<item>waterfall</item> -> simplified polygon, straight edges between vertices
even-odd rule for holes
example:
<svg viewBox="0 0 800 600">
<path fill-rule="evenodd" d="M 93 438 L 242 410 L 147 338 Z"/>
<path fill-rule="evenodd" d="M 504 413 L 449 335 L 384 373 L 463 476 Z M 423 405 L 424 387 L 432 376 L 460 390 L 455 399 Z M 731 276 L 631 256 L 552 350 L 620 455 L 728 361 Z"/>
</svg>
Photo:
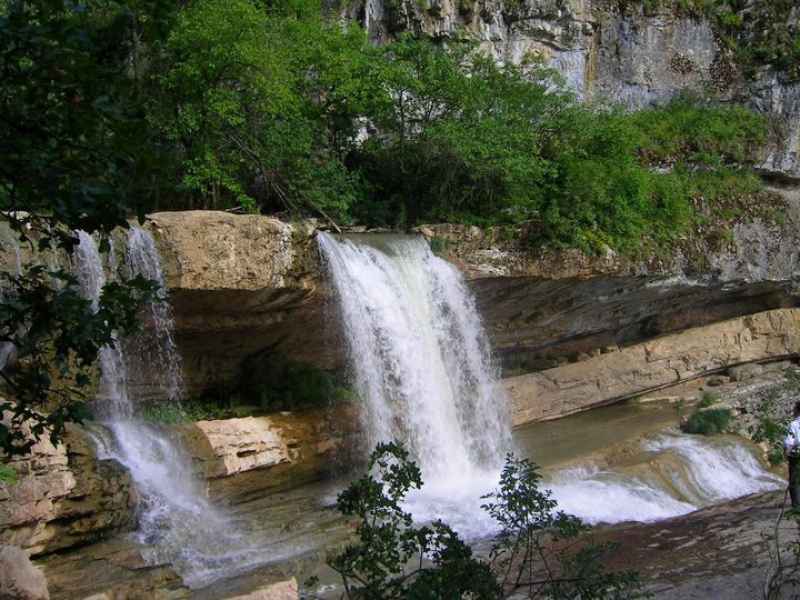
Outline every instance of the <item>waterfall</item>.
<svg viewBox="0 0 800 600">
<path fill-rule="evenodd" d="M 130 275 L 140 275 L 153 280 L 160 286 L 155 301 L 145 308 L 150 328 L 130 339 L 102 348 L 99 355 L 101 378 L 95 412 L 112 436 L 95 431 L 99 458 L 116 459 L 130 471 L 139 496 L 139 527 L 137 533 L 145 560 L 153 565 L 168 563 L 173 565 L 189 587 L 198 587 L 264 562 L 263 552 L 240 534 L 227 517 L 211 506 L 200 483 L 193 475 L 191 459 L 165 429 L 143 423 L 136 415 L 135 402 L 128 390 L 129 364 L 134 363 L 137 376 L 147 375 L 155 380 L 159 396 L 165 401 L 178 402 L 183 393 L 179 356 L 173 338 L 173 321 L 165 292 L 159 257 L 150 233 L 134 227 L 128 237 L 126 265 Z M 84 232 L 78 232 L 79 244 L 75 253 L 73 268 L 83 294 L 96 310 L 107 278 L 94 238 Z M 107 262 L 113 270 L 117 263 L 112 254 Z M 126 355 L 124 349 L 133 349 L 137 356 Z"/>
<path fill-rule="evenodd" d="M 364 404 L 364 423 L 370 446 L 380 441 L 397 440 L 404 442 L 428 479 L 468 478 L 475 471 L 499 467 L 511 442 L 506 399 L 497 383 L 497 375 L 491 361 L 488 341 L 484 332 L 473 299 L 462 277 L 452 265 L 433 255 L 422 236 L 381 235 L 339 240 L 320 232 L 319 244 L 338 298 L 356 390 Z"/>
<path fill-rule="evenodd" d="M 147 323 L 143 334 L 128 341 L 129 366 L 137 381 L 154 381 L 156 388 L 156 396 L 165 396 L 172 401 L 178 401 L 185 395 L 180 356 L 173 338 L 174 325 L 171 307 L 166 296 L 166 288 L 159 255 L 152 235 L 147 231 L 138 227 L 132 227 L 129 231 L 127 239 L 126 265 L 127 273 L 130 277 L 141 276 L 157 284 L 156 298 L 147 306 Z"/>
</svg>

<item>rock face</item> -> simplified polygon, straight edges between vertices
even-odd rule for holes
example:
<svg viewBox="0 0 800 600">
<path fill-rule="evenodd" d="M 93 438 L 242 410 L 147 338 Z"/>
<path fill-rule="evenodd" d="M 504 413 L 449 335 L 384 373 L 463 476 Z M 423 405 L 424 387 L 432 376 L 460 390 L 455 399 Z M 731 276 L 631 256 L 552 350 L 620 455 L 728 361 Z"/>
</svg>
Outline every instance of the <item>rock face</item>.
<svg viewBox="0 0 800 600">
<path fill-rule="evenodd" d="M 780 359 L 800 355 L 800 309 L 782 309 L 757 314 L 710 325 L 663 337 L 553 369 L 506 379 L 504 384 L 512 399 L 513 424 L 520 425 L 528 422 L 558 417 L 679 383 L 711 372 L 744 363 Z"/>
<path fill-rule="evenodd" d="M 800 270 L 800 198 L 795 190 L 777 190 L 784 196 L 786 219 L 781 225 L 745 218 L 734 226 L 729 242 L 676 248 L 671 255 L 630 260 L 610 252 L 600 256 L 588 256 L 576 251 L 535 253 L 518 241 L 511 241 L 499 230 L 439 224 L 420 228 L 444 257 L 460 267 L 469 280 L 495 350 L 509 374 L 543 370 L 599 352 L 642 342 L 654 337 L 759 312 L 794 306 L 800 296 L 797 283 Z M 176 339 L 184 361 L 184 372 L 190 396 L 235 387 L 250 357 L 269 361 L 271 355 L 328 369 L 344 366 L 345 359 L 338 321 L 314 238 L 313 223 L 285 224 L 271 218 L 200 211 L 153 214 L 147 224 L 157 240 L 176 318 Z"/>
<path fill-rule="evenodd" d="M 260 216 L 241 216 L 209 211 L 170 212 L 150 215 L 147 225 L 157 242 L 176 320 L 176 335 L 183 359 L 186 385 L 190 395 L 228 384 L 237 377 L 243 358 L 268 348 L 297 360 L 330 366 L 332 359 L 325 354 L 331 347 L 318 341 L 325 333 L 324 294 L 318 292 L 321 280 L 312 223 L 293 226 L 273 218 Z"/>
<path fill-rule="evenodd" d="M 46 579 L 43 574 L 30 561 L 26 553 L 16 546 L 0 546 L 0 600 L 50 600 Z"/>
<path fill-rule="evenodd" d="M 92 443 L 79 427 L 69 426 L 64 442 L 55 448 L 45 437 L 35 445 L 30 455 L 12 460 L 9 464 L 17 473 L 18 482 L 9 484 L 0 484 L 0 543 L 15 544 L 33 556 L 93 541 L 133 525 L 133 498 L 129 475 L 116 462 L 97 460 Z"/>
<path fill-rule="evenodd" d="M 797 304 L 800 269 L 800 194 L 795 190 L 774 190 L 784 199 L 786 220 L 781 224 L 770 224 L 756 218 L 733 224 L 730 241 L 721 245 L 709 239 L 677 246 L 671 254 L 632 260 L 609 251 L 604 255 L 588 256 L 576 250 L 535 253 L 522 242 L 508 241 L 508 234 L 499 229 L 434 224 L 419 229 L 440 249 L 440 255 L 459 266 L 469 279 L 495 350 L 509 372 L 540 370 L 589 354 L 644 341 L 653 337 L 761 311 L 792 306 Z"/>
<path fill-rule="evenodd" d="M 386 42 L 404 32 L 429 35 L 436 39 L 473 40 L 497 59 L 519 63 L 526 55 L 536 55 L 562 74 L 567 84 L 581 97 L 588 100 L 610 100 L 634 109 L 665 101 L 685 91 L 744 103 L 770 116 L 776 126 L 776 137 L 762 158 L 762 168 L 785 177 L 800 178 L 800 82 L 787 81 L 781 74 L 765 68 L 754 78 L 746 78 L 711 23 L 675 9 L 678 3 L 665 2 L 664 7 L 643 9 L 644 2 L 619 3 L 608 0 L 525 0 L 521 2 L 504 0 L 364 0 L 346 5 L 345 15 L 363 24 L 375 43 Z M 628 4 L 627 10 L 619 10 L 620 4 Z M 800 16 L 796 10 L 791 18 L 797 20 Z"/>
<path fill-rule="evenodd" d="M 179 430 L 185 448 L 192 458 L 199 475 L 208 481 L 209 493 L 212 499 L 228 503 L 234 503 L 257 497 L 267 491 L 273 491 L 302 484 L 317 479 L 334 465 L 336 452 L 344 447 L 344 442 L 353 427 L 347 427 L 346 409 L 342 409 L 335 415 L 321 411 L 313 411 L 299 414 L 283 413 L 266 417 L 252 417 L 198 422 L 182 426 Z"/>
</svg>

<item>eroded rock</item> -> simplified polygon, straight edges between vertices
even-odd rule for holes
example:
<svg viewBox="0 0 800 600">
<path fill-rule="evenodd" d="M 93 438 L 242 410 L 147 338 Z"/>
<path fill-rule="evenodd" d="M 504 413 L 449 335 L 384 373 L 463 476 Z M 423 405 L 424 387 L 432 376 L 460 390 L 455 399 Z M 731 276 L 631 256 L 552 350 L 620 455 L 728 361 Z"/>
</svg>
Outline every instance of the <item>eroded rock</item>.
<svg viewBox="0 0 800 600">
<path fill-rule="evenodd" d="M 345 406 L 335 412 L 323 411 L 311 411 L 300 413 L 281 413 L 269 416 L 194 422 L 178 428 L 185 448 L 192 458 L 198 473 L 208 481 L 209 495 L 220 502 L 235 503 L 257 496 L 268 490 L 272 491 L 296 486 L 319 478 L 330 469 L 353 427 L 350 412 Z"/>
</svg>

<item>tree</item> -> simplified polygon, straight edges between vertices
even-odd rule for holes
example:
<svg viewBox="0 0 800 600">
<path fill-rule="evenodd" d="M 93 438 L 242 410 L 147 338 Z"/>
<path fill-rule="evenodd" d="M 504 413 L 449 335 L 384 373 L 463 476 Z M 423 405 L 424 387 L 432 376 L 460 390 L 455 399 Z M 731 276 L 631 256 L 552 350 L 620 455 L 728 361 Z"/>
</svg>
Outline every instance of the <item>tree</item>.
<svg viewBox="0 0 800 600">
<path fill-rule="evenodd" d="M 115 227 L 128 227 L 127 217 L 138 206 L 137 157 L 129 151 L 139 145 L 135 136 L 142 130 L 143 114 L 136 102 L 138 75 L 135 63 L 139 47 L 149 36 L 158 37 L 175 10 L 162 0 L 142 0 L 129 3 L 101 0 L 78 4 L 61 0 L 8 0 L 0 13 L 0 146 L 5 150 L 0 169 L 0 216 L 20 242 L 37 251 L 61 251 L 71 255 L 78 242 L 75 231 L 97 232 L 106 248 L 108 235 Z M 66 268 L 28 265 L 22 274 L 4 274 L 3 302 L 0 306 L 0 341 L 15 347 L 18 361 L 0 372 L 11 398 L 0 402 L 0 411 L 8 411 L 0 427 L 0 449 L 7 455 L 25 453 L 45 433 L 58 443 L 67 420 L 80 420 L 85 413 L 82 390 L 88 387 L 91 367 L 101 346 L 112 342 L 112 331 L 124 334 L 136 327 L 135 311 L 149 297 L 153 286 L 141 279 L 106 285 L 97 310 L 77 293 L 75 280 Z"/>
</svg>

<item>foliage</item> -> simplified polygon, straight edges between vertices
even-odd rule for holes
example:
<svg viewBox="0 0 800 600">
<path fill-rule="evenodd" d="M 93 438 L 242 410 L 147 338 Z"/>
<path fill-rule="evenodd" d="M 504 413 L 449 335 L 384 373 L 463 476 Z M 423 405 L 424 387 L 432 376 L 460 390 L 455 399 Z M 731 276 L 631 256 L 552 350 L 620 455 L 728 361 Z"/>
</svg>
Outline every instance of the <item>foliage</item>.
<svg viewBox="0 0 800 600">
<path fill-rule="evenodd" d="M 130 150 L 137 147 L 137 132 L 141 131 L 141 110 L 135 103 L 136 87 L 135 61 L 137 44 L 164 33 L 160 26 L 174 10 L 160 0 L 141 0 L 130 4 L 100 0 L 78 5 L 60 0 L 9 0 L 0 12 L 0 145 L 4 149 L 0 169 L 0 209 L 13 234 L 34 250 L 60 249 L 71 254 L 78 241 L 74 231 L 100 232 L 103 248 L 107 248 L 107 236 L 115 226 L 128 227 L 127 218 L 140 193 L 136 176 L 138 159 Z M 17 360 L 0 373 L 14 400 L 0 403 L 0 409 L 10 411 L 10 420 L 0 425 L 0 450 L 7 454 L 27 453 L 35 441 L 46 434 L 57 444 L 66 422 L 83 418 L 83 390 L 89 386 L 91 367 L 101 346 L 113 342 L 112 331 L 129 332 L 136 326 L 135 311 L 153 293 L 152 285 L 140 279 L 106 285 L 97 309 L 77 293 L 75 279 L 64 269 L 32 265 L 22 273 L 4 276 L 4 300 L 0 308 L 0 342 L 14 345 Z"/>
<path fill-rule="evenodd" d="M 302 6 L 300 19 L 291 6 L 274 5 L 270 12 L 250 0 L 199 0 L 181 12 L 166 44 L 164 56 L 155 77 L 157 94 L 149 104 L 150 123 L 175 145 L 173 166 L 178 189 L 204 201 L 202 205 L 214 208 L 239 205 L 248 210 L 256 210 L 257 203 L 264 207 L 295 211 L 305 210 L 342 218 L 353 195 L 353 182 L 340 163 L 336 148 L 326 145 L 326 125 L 346 121 L 348 107 L 338 98 L 359 75 L 358 60 L 349 61 L 367 41 L 362 33 L 323 22 L 320 10 Z"/>
<path fill-rule="evenodd" d="M 720 399 L 718 394 L 708 391 L 704 391 L 701 396 L 698 406 L 701 409 L 709 408 L 711 406 L 717 403 Z"/>
<path fill-rule="evenodd" d="M 17 481 L 17 474 L 15 470 L 11 467 L 6 465 L 0 464 L 0 485 L 14 485 Z"/>
<path fill-rule="evenodd" d="M 164 402 L 157 402 L 145 405 L 139 411 L 139 416 L 144 420 L 151 423 L 162 425 L 174 425 L 203 420 L 216 420 L 241 416 L 236 414 L 232 410 L 224 408 L 209 402 L 186 402 L 182 403 Z"/>
<path fill-rule="evenodd" d="M 699 410 L 694 412 L 682 426 L 683 431 L 687 433 L 693 434 L 712 435 L 722 433 L 727 430 L 732 418 L 732 414 L 730 410 L 726 408 L 719 409 Z"/>
<path fill-rule="evenodd" d="M 0 373 L 13 396 L 14 401 L 0 401 L 0 411 L 10 411 L 10 423 L 0 423 L 0 448 L 8 454 L 26 453 L 43 434 L 48 433 L 52 442 L 57 443 L 67 421 L 82 421 L 87 414 L 82 390 L 90 387 L 92 377 L 91 370 L 102 346 L 116 343 L 115 332 L 128 333 L 137 327 L 136 310 L 152 291 L 150 283 L 138 278 L 125 284 L 111 283 L 105 286 L 97 311 L 78 291 L 76 278 L 62 271 L 50 271 L 42 266 L 30 266 L 24 276 L 4 274 L 6 297 L 0 307 L 0 341 L 13 345 L 16 353 L 16 364 L 14 370 L 5 369 Z M 54 280 L 62 285 L 54 285 Z"/>
<path fill-rule="evenodd" d="M 328 563 L 342 578 L 346 598 L 392 599 L 453 598 L 497 599 L 522 593 L 529 598 L 640 598 L 638 577 L 632 573 L 607 573 L 602 567 L 602 559 L 608 547 L 594 545 L 577 536 L 587 528 L 576 518 L 555 510 L 556 504 L 549 492 L 540 490 L 541 479 L 535 464 L 509 455 L 497 490 L 486 496 L 485 509 L 499 522 L 501 533 L 488 562 L 478 559 L 453 530 L 440 521 L 416 527 L 410 514 L 402 510 L 402 502 L 408 491 L 422 487 L 421 473 L 401 445 L 379 444 L 371 456 L 368 474 L 351 484 L 338 498 L 337 505 L 343 514 L 357 519 L 357 541 L 329 559 Z M 562 544 L 569 538 L 579 542 L 573 547 Z"/>
<path fill-rule="evenodd" d="M 581 599 L 611 599 L 640 597 L 638 576 L 631 572 L 606 572 L 602 567 L 602 557 L 612 547 L 582 542 L 577 548 L 563 542 L 573 540 L 588 529 L 578 518 L 556 510 L 557 504 L 550 491 L 541 489 L 541 476 L 536 465 L 525 459 L 519 459 L 509 454 L 502 472 L 498 489 L 484 498 L 488 501 L 483 507 L 500 525 L 501 531 L 491 553 L 491 564 L 505 595 L 510 596 L 522 592 L 526 598 Z"/>
<path fill-rule="evenodd" d="M 328 406 L 331 402 L 352 400 L 352 392 L 346 387 L 344 379 L 339 373 L 324 370 L 307 363 L 289 360 L 273 352 L 264 354 L 260 353 L 248 359 L 242 369 L 242 375 L 237 392 L 241 402 L 247 403 L 256 402 L 264 411 L 297 410 Z"/>
</svg>

